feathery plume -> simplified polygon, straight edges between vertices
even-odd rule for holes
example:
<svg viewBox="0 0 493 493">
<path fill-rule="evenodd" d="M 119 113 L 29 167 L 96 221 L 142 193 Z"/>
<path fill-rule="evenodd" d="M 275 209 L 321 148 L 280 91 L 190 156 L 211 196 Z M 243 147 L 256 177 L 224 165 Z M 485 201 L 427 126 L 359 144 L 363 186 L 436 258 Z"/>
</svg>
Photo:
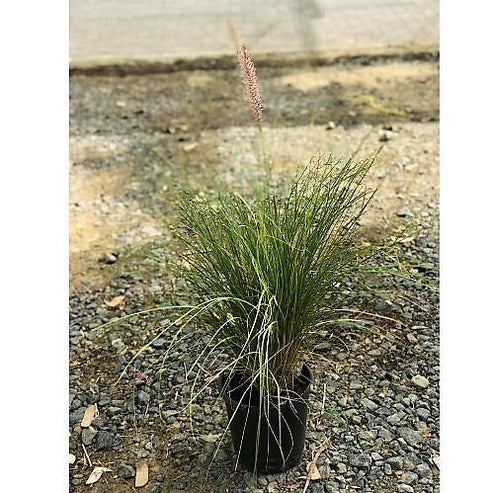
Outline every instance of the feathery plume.
<svg viewBox="0 0 493 493">
<path fill-rule="evenodd" d="M 263 120 L 263 104 L 255 66 L 252 57 L 250 53 L 244 44 L 239 44 L 237 50 L 237 58 L 244 90 L 245 99 L 249 106 L 252 114 L 260 128 Z"/>
</svg>

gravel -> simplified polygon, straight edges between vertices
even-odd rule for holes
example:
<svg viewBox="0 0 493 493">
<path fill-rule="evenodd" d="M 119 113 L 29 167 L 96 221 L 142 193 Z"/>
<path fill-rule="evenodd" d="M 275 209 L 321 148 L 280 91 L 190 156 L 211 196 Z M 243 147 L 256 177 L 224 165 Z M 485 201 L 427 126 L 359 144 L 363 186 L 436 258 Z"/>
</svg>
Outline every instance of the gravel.
<svg viewBox="0 0 493 493">
<path fill-rule="evenodd" d="M 372 459 L 369 455 L 365 454 L 359 454 L 351 459 L 351 465 L 358 468 L 368 468 L 370 467 L 372 463 Z"/>
<path fill-rule="evenodd" d="M 410 491 L 434 493 L 438 491 L 438 470 L 433 464 L 433 457 L 439 455 L 438 347 L 438 315 L 429 303 L 423 312 L 397 296 L 405 291 L 425 303 L 431 294 L 401 280 L 389 280 L 395 293 L 393 302 L 399 302 L 413 314 L 410 322 L 396 318 L 396 323 L 385 332 L 337 333 L 344 343 L 326 345 L 323 353 L 328 360 L 340 362 L 338 369 L 315 358 L 310 362 L 316 377 L 313 389 L 305 455 L 299 467 L 285 473 L 263 477 L 261 482 L 255 482 L 250 474 L 234 475 L 234 460 L 228 433 L 223 441 L 204 442 L 199 436 L 221 437 L 226 424 L 224 406 L 214 388 L 202 395 L 193 408 L 193 433 L 186 414 L 180 412 L 186 403 L 190 390 L 185 371 L 204 338 L 201 326 L 187 331 L 193 338 L 183 350 L 174 352 L 168 361 L 159 386 L 160 355 L 170 342 L 173 332 L 163 334 L 163 345 L 143 353 L 115 387 L 115 381 L 131 357 L 127 350 L 116 354 L 113 342 L 118 339 L 128 348 L 135 347 L 134 341 L 150 340 L 160 327 L 159 318 L 147 317 L 138 323 L 127 323 L 101 334 L 87 332 L 88 324 L 106 322 L 114 313 L 108 308 L 99 308 L 125 285 L 129 300 L 128 313 L 145 305 L 146 283 L 138 274 L 124 273 L 106 287 L 74 293 L 71 298 L 71 324 L 85 335 L 71 344 L 72 361 L 80 361 L 80 353 L 91 351 L 93 356 L 79 365 L 80 373 L 72 372 L 70 391 L 73 396 L 70 413 L 71 451 L 81 459 L 84 455 L 79 444 L 84 444 L 91 459 L 113 469 L 122 482 L 134 477 L 136 460 L 145 460 L 151 468 L 149 487 L 159 484 L 152 476 L 162 474 L 162 487 L 196 492 L 215 453 L 207 483 L 210 492 L 222 485 L 232 492 L 259 490 L 286 493 L 304 487 L 303 476 L 312 451 L 330 437 L 330 448 L 319 457 L 318 466 L 323 478 L 310 485 L 309 491 L 343 491 L 356 486 L 364 491 Z M 433 240 L 423 233 L 402 247 L 402 254 L 428 258 L 435 250 L 424 250 L 419 246 Z M 80 424 L 85 408 L 94 400 L 99 401 L 99 417 L 87 428 L 80 430 Z M 348 299 L 348 306 L 375 302 L 369 283 L 368 295 L 355 289 L 353 299 Z M 80 492 L 88 472 L 81 481 L 73 475 L 72 488 Z M 406 335 L 412 333 L 418 342 L 410 349 Z M 166 276 L 160 280 L 164 293 L 168 289 Z M 322 414 L 323 386 L 325 382 L 325 410 Z M 433 281 L 438 275 L 436 268 L 427 279 Z M 80 459 L 72 467 L 78 472 L 82 466 Z M 385 314 L 391 315 L 392 306 L 386 304 Z M 185 475 L 174 480 L 177 468 Z M 217 353 L 219 362 L 225 357 Z M 343 351 L 346 358 L 337 358 Z"/>
</svg>

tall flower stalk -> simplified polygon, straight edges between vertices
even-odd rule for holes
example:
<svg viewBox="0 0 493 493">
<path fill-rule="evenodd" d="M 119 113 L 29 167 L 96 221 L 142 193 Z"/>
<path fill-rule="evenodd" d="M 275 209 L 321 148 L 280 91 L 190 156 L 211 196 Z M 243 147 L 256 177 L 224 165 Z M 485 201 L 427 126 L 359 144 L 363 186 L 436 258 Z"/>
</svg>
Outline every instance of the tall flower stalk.
<svg viewBox="0 0 493 493">
<path fill-rule="evenodd" d="M 240 42 L 234 28 L 230 28 L 237 43 L 237 57 L 240 74 L 244 92 L 244 97 L 259 131 L 259 139 L 261 160 L 265 166 L 270 182 L 272 177 L 272 160 L 268 151 L 268 148 L 264 133 L 262 131 L 262 125 L 264 120 L 263 115 L 264 107 L 259 83 L 256 68 L 251 54 L 245 45 Z"/>
<path fill-rule="evenodd" d="M 237 58 L 242 82 L 244 90 L 245 99 L 250 109 L 252 115 L 260 130 L 262 129 L 263 115 L 263 110 L 264 108 L 259 84 L 256 69 L 251 54 L 244 44 L 239 44 L 237 48 Z"/>
</svg>

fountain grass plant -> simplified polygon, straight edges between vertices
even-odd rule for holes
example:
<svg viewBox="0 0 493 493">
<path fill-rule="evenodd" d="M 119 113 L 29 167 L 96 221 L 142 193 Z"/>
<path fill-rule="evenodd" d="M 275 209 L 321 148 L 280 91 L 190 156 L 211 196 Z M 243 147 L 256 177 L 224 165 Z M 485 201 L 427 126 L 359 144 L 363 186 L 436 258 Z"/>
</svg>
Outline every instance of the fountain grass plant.
<svg viewBox="0 0 493 493">
<path fill-rule="evenodd" d="M 213 335 L 239 368 L 245 370 L 245 377 L 265 394 L 273 394 L 291 388 L 304 355 L 311 349 L 315 332 L 323 326 L 322 320 L 340 279 L 359 269 L 369 256 L 368 246 L 358 246 L 354 241 L 354 232 L 374 193 L 362 185 L 375 159 L 340 161 L 330 156 L 314 159 L 297 175 L 283 195 L 258 187 L 250 200 L 235 192 L 224 192 L 211 199 L 184 193 L 180 209 L 183 227 L 179 237 L 184 248 L 182 255 L 183 275 L 203 300 L 219 300 L 206 315 L 209 326 L 222 328 Z"/>
</svg>

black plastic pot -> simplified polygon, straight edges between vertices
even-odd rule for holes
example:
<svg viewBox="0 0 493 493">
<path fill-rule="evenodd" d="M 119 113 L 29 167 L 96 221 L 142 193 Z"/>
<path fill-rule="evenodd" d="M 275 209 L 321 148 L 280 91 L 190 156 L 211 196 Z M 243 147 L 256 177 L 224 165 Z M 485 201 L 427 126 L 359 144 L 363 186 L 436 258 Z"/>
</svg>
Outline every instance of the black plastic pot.
<svg viewBox="0 0 493 493">
<path fill-rule="evenodd" d="M 257 388 L 249 389 L 249 384 L 242 377 L 242 372 L 235 372 L 229 375 L 222 375 L 219 381 L 219 388 L 226 405 L 234 449 L 238 456 L 240 464 L 247 469 L 262 474 L 278 473 L 294 467 L 300 463 L 304 447 L 309 394 L 312 380 L 312 373 L 307 365 L 303 365 L 301 373 L 296 382 L 296 391 L 290 391 L 279 397 L 273 396 L 259 404 L 259 392 Z"/>
</svg>

